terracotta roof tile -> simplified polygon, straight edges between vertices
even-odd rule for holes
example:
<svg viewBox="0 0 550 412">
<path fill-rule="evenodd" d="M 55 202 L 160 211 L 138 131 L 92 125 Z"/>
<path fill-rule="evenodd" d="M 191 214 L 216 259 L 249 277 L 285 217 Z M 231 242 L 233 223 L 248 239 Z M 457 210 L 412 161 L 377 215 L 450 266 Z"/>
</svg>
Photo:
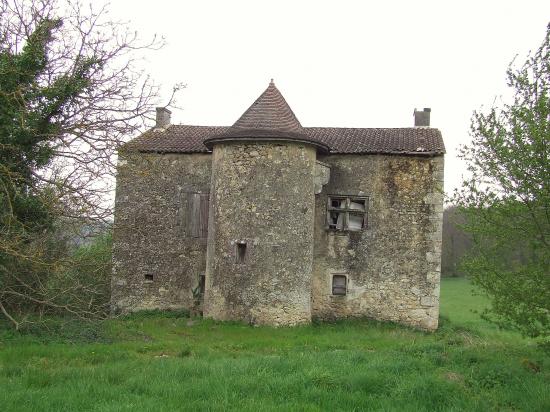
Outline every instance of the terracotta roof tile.
<svg viewBox="0 0 550 412">
<path fill-rule="evenodd" d="M 303 133 L 310 137 L 323 143 L 330 147 L 330 153 L 374 153 L 432 155 L 445 154 L 445 149 L 441 133 L 438 129 L 421 127 L 411 128 L 344 128 L 322 127 L 303 127 Z M 205 153 L 209 151 L 203 143 L 207 138 L 226 133 L 230 127 L 209 126 L 172 125 L 163 131 L 153 129 L 146 132 L 123 146 L 124 150 L 133 150 L 145 152 L 176 153 Z"/>
<path fill-rule="evenodd" d="M 299 133 L 302 129 L 302 127 L 292 110 L 282 95 L 275 85 L 272 79 L 268 87 L 231 127 L 229 132 L 236 129 L 260 129 L 267 130 L 286 131 Z"/>
<path fill-rule="evenodd" d="M 313 127 L 304 129 L 306 134 L 327 144 L 331 149 L 330 153 L 382 153 L 427 154 L 432 155 L 446 153 L 441 133 L 438 129 L 421 127 L 411 128 L 336 128 Z"/>
<path fill-rule="evenodd" d="M 204 146 L 203 141 L 212 136 L 220 134 L 227 131 L 228 127 L 212 126 L 171 125 L 165 129 L 151 129 L 122 146 L 123 150 L 135 150 L 145 152 L 184 153 L 193 153 L 208 152 L 208 149 Z"/>
</svg>

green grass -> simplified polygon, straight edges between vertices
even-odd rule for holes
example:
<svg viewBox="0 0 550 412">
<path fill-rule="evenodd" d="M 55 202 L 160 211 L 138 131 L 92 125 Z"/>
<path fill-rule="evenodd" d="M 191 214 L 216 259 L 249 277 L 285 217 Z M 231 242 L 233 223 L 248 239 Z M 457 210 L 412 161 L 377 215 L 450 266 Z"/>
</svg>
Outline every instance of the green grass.
<svg viewBox="0 0 550 412">
<path fill-rule="evenodd" d="M 133 411 L 218 410 L 259 411 L 269 410 L 328 411 L 373 410 L 402 411 L 466 410 L 471 411 L 504 410 L 550 411 L 550 359 L 534 343 L 512 332 L 502 332 L 479 318 L 473 311 L 482 309 L 486 303 L 478 296 L 470 296 L 471 286 L 463 279 L 445 279 L 442 284 L 442 326 L 437 333 L 424 333 L 394 325 L 364 320 L 359 320 L 291 328 L 252 327 L 236 323 L 224 324 L 197 319 L 191 321 L 180 314 L 143 313 L 88 328 L 68 328 L 50 333 L 18 335 L 6 330 L 0 333 L 0 410 L 5 411 Z"/>
</svg>

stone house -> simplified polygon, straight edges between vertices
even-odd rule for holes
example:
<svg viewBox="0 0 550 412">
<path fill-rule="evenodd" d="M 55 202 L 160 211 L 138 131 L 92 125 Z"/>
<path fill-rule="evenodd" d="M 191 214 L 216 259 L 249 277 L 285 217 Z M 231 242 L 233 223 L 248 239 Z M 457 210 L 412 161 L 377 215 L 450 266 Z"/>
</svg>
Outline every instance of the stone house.
<svg viewBox="0 0 550 412">
<path fill-rule="evenodd" d="M 115 213 L 112 307 L 115 313 L 145 309 L 200 308 L 205 316 L 221 320 L 240 320 L 254 324 L 291 325 L 310 322 L 312 318 L 368 317 L 397 322 L 430 331 L 438 327 L 443 189 L 444 146 L 440 131 L 429 127 L 430 108 L 415 112 L 415 128 L 347 128 L 303 127 L 273 82 L 231 127 L 172 125 L 168 109 L 157 108 L 157 126 L 123 146 L 119 152 Z"/>
</svg>

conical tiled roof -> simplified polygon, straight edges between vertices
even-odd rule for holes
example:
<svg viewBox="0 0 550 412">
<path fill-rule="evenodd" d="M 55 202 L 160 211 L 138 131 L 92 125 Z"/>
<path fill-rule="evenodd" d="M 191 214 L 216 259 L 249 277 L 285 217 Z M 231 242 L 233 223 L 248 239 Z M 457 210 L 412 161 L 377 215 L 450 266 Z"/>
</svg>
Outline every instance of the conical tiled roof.
<svg viewBox="0 0 550 412">
<path fill-rule="evenodd" d="M 318 140 L 307 135 L 290 107 L 280 92 L 275 85 L 272 79 L 268 87 L 231 127 L 224 133 L 205 140 L 204 144 L 210 149 L 216 143 L 229 140 L 292 140 L 306 142 L 314 145 L 324 152 L 328 152 L 329 148 L 326 144 Z"/>
<path fill-rule="evenodd" d="M 280 92 L 275 85 L 272 79 L 268 87 L 234 124 L 232 127 L 236 129 L 260 129 L 286 131 L 300 133 L 303 128 L 288 104 Z"/>
</svg>

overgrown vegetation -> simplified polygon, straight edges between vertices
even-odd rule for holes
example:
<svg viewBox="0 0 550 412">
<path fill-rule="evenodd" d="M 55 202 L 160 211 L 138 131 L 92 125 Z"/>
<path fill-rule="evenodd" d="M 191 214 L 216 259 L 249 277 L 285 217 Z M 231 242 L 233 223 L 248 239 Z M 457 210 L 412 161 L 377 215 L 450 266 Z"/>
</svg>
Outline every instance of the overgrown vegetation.
<svg viewBox="0 0 550 412">
<path fill-rule="evenodd" d="M 487 317 L 503 325 L 513 326 L 525 334 L 550 339 L 550 125 L 550 24 L 541 47 L 518 68 L 511 66 L 507 71 L 508 83 L 514 94 L 513 102 L 474 113 L 471 129 L 472 143 L 463 148 L 462 156 L 467 162 L 471 177 L 464 182 L 462 190 L 456 193 L 455 199 L 465 216 L 464 228 L 472 237 L 475 253 L 471 254 L 462 267 L 471 279 L 487 293 L 491 300 L 491 310 L 486 313 Z"/>
<path fill-rule="evenodd" d="M 74 239 L 82 236 L 83 229 L 99 228 L 103 231 L 112 216 L 112 190 L 114 171 L 115 151 L 121 143 L 143 128 L 147 115 L 157 103 L 157 87 L 137 66 L 136 62 L 145 52 L 162 46 L 157 40 L 142 42 L 126 25 L 109 19 L 105 8 L 87 7 L 75 0 L 0 0 L 0 312 L 16 329 L 46 313 L 61 313 L 83 319 L 102 317 L 105 312 L 104 257 L 93 260 L 94 250 L 74 252 Z"/>
<path fill-rule="evenodd" d="M 55 244 L 50 246 L 49 250 L 60 250 L 60 257 L 55 264 L 39 272 L 35 270 L 31 273 L 35 278 L 33 285 L 33 295 L 21 298 L 15 294 L 16 299 L 5 298 L 10 311 L 8 319 L 13 327 L 15 323 L 17 329 L 25 333 L 41 330 L 55 330 L 65 337 L 64 322 L 69 330 L 79 325 L 84 329 L 96 319 L 105 318 L 109 312 L 111 273 L 111 257 L 112 239 L 110 229 L 106 230 L 78 246 L 72 244 L 73 238 L 58 237 Z M 15 291 L 18 283 L 9 283 L 10 277 L 4 277 L 2 285 L 4 295 Z M 24 290 L 20 293 L 29 293 Z M 18 319 L 9 319 L 12 316 Z"/>
<path fill-rule="evenodd" d="M 466 279 L 444 279 L 442 286 L 442 327 L 435 333 L 425 333 L 386 323 L 358 320 L 291 328 L 253 327 L 238 323 L 222 323 L 187 317 L 186 313 L 142 312 L 120 319 L 107 321 L 100 329 L 88 329 L 87 335 L 81 336 L 79 328 L 72 329 L 62 337 L 56 333 L 24 334 L 5 328 L 0 345 L 0 378 L 2 409 L 6 411 L 63 410 L 99 410 L 103 411 L 138 410 L 228 410 L 251 411 L 280 410 L 392 410 L 415 411 L 453 410 L 514 410 L 545 411 L 549 409 L 550 360 L 547 354 L 533 342 L 511 331 L 499 331 L 497 327 L 480 319 L 472 310 L 481 311 L 487 303 L 482 297 L 470 295 L 471 286 Z"/>
</svg>

